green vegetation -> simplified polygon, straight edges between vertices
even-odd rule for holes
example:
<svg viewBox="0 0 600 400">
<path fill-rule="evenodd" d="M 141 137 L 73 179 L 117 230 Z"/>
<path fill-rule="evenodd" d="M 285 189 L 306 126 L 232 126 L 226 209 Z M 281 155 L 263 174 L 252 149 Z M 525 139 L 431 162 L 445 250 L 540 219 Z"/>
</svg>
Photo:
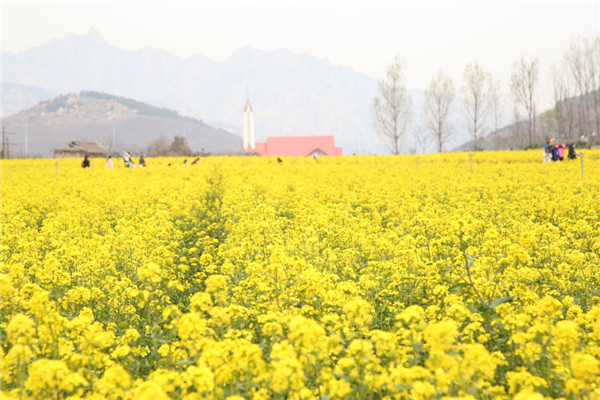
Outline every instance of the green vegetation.
<svg viewBox="0 0 600 400">
<path fill-rule="evenodd" d="M 108 100 L 114 100 L 130 109 L 137 110 L 140 114 L 144 115 L 160 117 L 193 119 L 188 117 L 184 117 L 180 115 L 175 111 L 164 108 L 155 107 L 142 102 L 127 98 L 94 91 L 81 91 L 79 96 L 84 97 Z"/>
<path fill-rule="evenodd" d="M 60 95 L 51 100 L 46 100 L 48 101 L 41 102 L 41 105 L 45 105 L 47 111 L 50 112 L 55 112 L 59 110 L 60 108 L 64 108 L 68 107 L 67 100 L 68 102 L 69 96 L 70 95 Z"/>
</svg>

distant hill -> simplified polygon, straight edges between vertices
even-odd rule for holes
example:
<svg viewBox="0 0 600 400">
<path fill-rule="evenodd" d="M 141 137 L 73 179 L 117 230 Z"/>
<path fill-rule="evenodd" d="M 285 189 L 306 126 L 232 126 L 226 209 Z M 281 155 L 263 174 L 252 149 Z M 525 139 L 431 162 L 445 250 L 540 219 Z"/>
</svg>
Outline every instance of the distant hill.
<svg viewBox="0 0 600 400">
<path fill-rule="evenodd" d="M 581 130 L 575 120 L 571 127 L 572 132 L 559 132 L 554 121 L 553 115 L 558 104 L 551 108 L 536 115 L 536 126 L 537 136 L 535 140 L 536 144 L 541 147 L 548 138 L 555 138 L 559 141 L 563 142 L 586 143 L 593 144 L 600 142 L 600 136 L 596 133 L 592 133 L 589 137 L 580 135 Z M 522 143 L 518 140 L 517 131 L 522 133 L 521 137 L 525 138 L 527 129 L 527 121 L 524 119 L 517 123 L 507 124 L 499 129 L 481 137 L 478 141 L 478 147 L 482 150 L 502 150 L 517 149 L 525 147 L 525 143 Z M 582 100 L 582 96 L 575 96 L 561 101 L 559 104 L 564 107 L 566 102 L 573 103 L 573 112 L 576 119 L 579 115 L 579 107 Z M 472 150 L 473 142 L 469 139 L 451 151 L 468 151 Z M 595 115 L 592 109 L 587 124 L 593 131 L 595 122 Z M 591 91 L 587 93 L 583 98 L 587 101 L 592 102 L 593 94 L 598 92 Z"/>
<path fill-rule="evenodd" d="M 32 107 L 4 119 L 3 124 L 8 132 L 14 133 L 9 137 L 12 143 L 11 150 L 13 154 L 24 153 L 27 142 L 28 153 L 50 158 L 52 150 L 74 140 L 98 142 L 103 143 L 107 149 L 118 151 L 128 150 L 138 153 L 143 152 L 149 144 L 158 138 L 163 137 L 170 141 L 175 136 L 184 136 L 193 151 L 220 152 L 241 152 L 241 137 L 223 130 L 214 128 L 197 119 L 180 116 L 176 111 L 152 106 L 142 102 L 127 98 L 94 91 L 83 91 L 79 94 L 62 95 L 39 103 Z"/>
<path fill-rule="evenodd" d="M 504 150 L 517 149 L 521 146 L 514 140 L 515 124 L 511 124 L 502 127 L 496 131 L 490 133 L 479 138 L 478 139 L 478 148 L 485 151 L 494 150 Z M 472 151 L 473 147 L 473 140 L 467 140 L 459 146 L 457 146 L 451 150 L 452 152 L 461 151 Z M 524 123 L 520 123 L 523 130 L 527 129 Z"/>
<path fill-rule="evenodd" d="M 200 54 L 184 59 L 157 49 L 145 48 L 135 51 L 126 51 L 111 46 L 94 30 L 83 36 L 69 34 L 63 39 L 51 41 L 17 54 L 4 53 L 2 69 L 3 81 L 38 89 L 55 95 L 90 90 L 127 97 L 203 120 L 208 124 L 241 135 L 243 108 L 248 94 L 254 108 L 257 140 L 263 140 L 267 136 L 335 135 L 336 145 L 344 147 L 344 153 L 363 152 L 387 153 L 387 149 L 377 139 L 372 126 L 371 106 L 377 91 L 377 80 L 347 67 L 332 65 L 327 60 L 282 49 L 267 52 L 246 47 L 241 48 L 225 61 L 219 63 Z M 423 101 L 423 91 L 410 90 L 415 106 L 415 121 L 420 117 L 419 108 Z M 16 106 L 3 97 L 7 110 L 15 110 Z M 458 136 L 453 144 L 459 144 L 468 138 Z"/>
</svg>

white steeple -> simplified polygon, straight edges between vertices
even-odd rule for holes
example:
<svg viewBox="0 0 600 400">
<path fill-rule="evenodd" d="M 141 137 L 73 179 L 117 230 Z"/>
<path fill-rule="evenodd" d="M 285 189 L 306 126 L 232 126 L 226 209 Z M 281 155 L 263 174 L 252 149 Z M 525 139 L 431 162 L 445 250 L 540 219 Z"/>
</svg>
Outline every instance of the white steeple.
<svg viewBox="0 0 600 400">
<path fill-rule="evenodd" d="M 243 119 L 243 150 L 255 150 L 255 140 L 254 123 L 254 119 L 252 107 L 248 98 L 244 108 Z"/>
</svg>

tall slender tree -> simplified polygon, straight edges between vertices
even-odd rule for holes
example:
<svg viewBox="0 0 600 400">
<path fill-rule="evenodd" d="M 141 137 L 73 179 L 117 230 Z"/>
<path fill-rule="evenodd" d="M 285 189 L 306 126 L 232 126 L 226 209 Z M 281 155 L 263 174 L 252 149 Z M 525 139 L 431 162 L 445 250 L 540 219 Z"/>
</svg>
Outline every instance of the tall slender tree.
<svg viewBox="0 0 600 400">
<path fill-rule="evenodd" d="M 591 119 L 592 111 L 591 93 L 594 89 L 593 78 L 592 80 L 590 68 L 594 63 L 589 61 L 590 54 L 588 50 L 589 46 L 589 42 L 587 39 L 577 38 L 572 40 L 569 48 L 564 57 L 578 90 L 578 100 L 577 115 L 579 135 L 585 137 L 592 131 Z"/>
<path fill-rule="evenodd" d="M 524 56 L 513 64 L 513 70 L 511 76 L 511 91 L 515 104 L 524 108 L 527 114 L 528 119 L 527 142 L 530 146 L 534 143 L 536 134 L 536 97 L 538 85 L 539 63 L 537 59 L 526 60 Z"/>
<path fill-rule="evenodd" d="M 455 95 L 455 91 L 453 81 L 440 70 L 437 75 L 432 80 L 426 93 L 425 113 L 426 115 L 425 122 L 431 136 L 436 144 L 438 152 L 442 152 L 444 145 L 450 137 L 451 131 L 450 111 Z"/>
<path fill-rule="evenodd" d="M 575 139 L 575 126 L 576 122 L 574 92 L 574 88 L 564 60 L 560 67 L 553 66 L 551 70 L 554 100 L 554 106 L 552 113 L 554 125 L 553 130 L 557 132 L 558 137 L 570 142 Z"/>
<path fill-rule="evenodd" d="M 405 69 L 403 59 L 398 55 L 396 55 L 393 62 L 387 67 L 385 77 L 379 81 L 379 97 L 375 97 L 372 109 L 373 113 L 373 125 L 375 130 L 378 135 L 393 154 L 400 154 L 401 148 L 402 140 L 408 129 L 413 117 L 412 104 L 412 100 L 405 87 Z"/>
<path fill-rule="evenodd" d="M 427 150 L 428 145 L 428 141 L 430 137 L 429 133 L 425 127 L 420 125 L 413 129 L 414 136 L 415 142 L 415 149 L 417 153 L 424 154 Z"/>
<path fill-rule="evenodd" d="M 484 125 L 489 113 L 488 88 L 486 84 L 488 78 L 482 67 L 475 62 L 467 65 L 463 74 L 463 85 L 461 90 L 463 99 L 462 106 L 462 112 L 471 135 L 472 143 L 472 150 L 479 150 L 479 140 Z"/>
<path fill-rule="evenodd" d="M 596 37 L 588 42 L 586 54 L 589 65 L 588 67 L 591 90 L 591 100 L 594 112 L 594 126 L 596 135 L 600 135 L 600 35 L 597 35 Z"/>
<path fill-rule="evenodd" d="M 512 140 L 517 143 L 522 147 L 524 144 L 522 132 L 521 128 L 522 122 L 520 111 L 518 106 L 513 101 L 512 106 L 512 116 L 513 120 L 512 129 Z"/>
<path fill-rule="evenodd" d="M 490 111 L 492 115 L 492 123 L 494 146 L 495 149 L 499 149 L 501 145 L 500 135 L 499 131 L 500 127 L 500 117 L 502 112 L 502 108 L 501 85 L 499 80 L 493 80 L 490 75 L 489 84 L 489 101 Z"/>
</svg>

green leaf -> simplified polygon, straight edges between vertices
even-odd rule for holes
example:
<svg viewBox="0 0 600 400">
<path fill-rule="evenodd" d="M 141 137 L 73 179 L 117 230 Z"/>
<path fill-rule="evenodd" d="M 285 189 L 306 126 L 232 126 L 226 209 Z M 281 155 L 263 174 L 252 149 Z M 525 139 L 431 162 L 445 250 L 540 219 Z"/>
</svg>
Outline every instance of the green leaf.
<svg viewBox="0 0 600 400">
<path fill-rule="evenodd" d="M 491 308 L 495 308 L 500 305 L 507 302 L 511 302 L 514 300 L 514 296 L 510 296 L 508 297 L 496 298 L 490 301 L 488 307 Z"/>
<path fill-rule="evenodd" d="M 412 343 L 411 346 L 413 349 L 419 352 L 423 352 L 424 350 L 423 344 L 422 342 L 418 342 L 416 343 Z"/>
<path fill-rule="evenodd" d="M 470 284 L 466 282 L 460 282 L 455 284 L 448 289 L 450 293 L 456 293 L 460 292 L 463 288 L 471 286 L 470 285 Z"/>
<path fill-rule="evenodd" d="M 472 312 L 473 313 L 475 313 L 479 312 L 478 308 L 477 308 L 471 304 L 467 304 L 466 306 L 468 310 Z"/>
</svg>

